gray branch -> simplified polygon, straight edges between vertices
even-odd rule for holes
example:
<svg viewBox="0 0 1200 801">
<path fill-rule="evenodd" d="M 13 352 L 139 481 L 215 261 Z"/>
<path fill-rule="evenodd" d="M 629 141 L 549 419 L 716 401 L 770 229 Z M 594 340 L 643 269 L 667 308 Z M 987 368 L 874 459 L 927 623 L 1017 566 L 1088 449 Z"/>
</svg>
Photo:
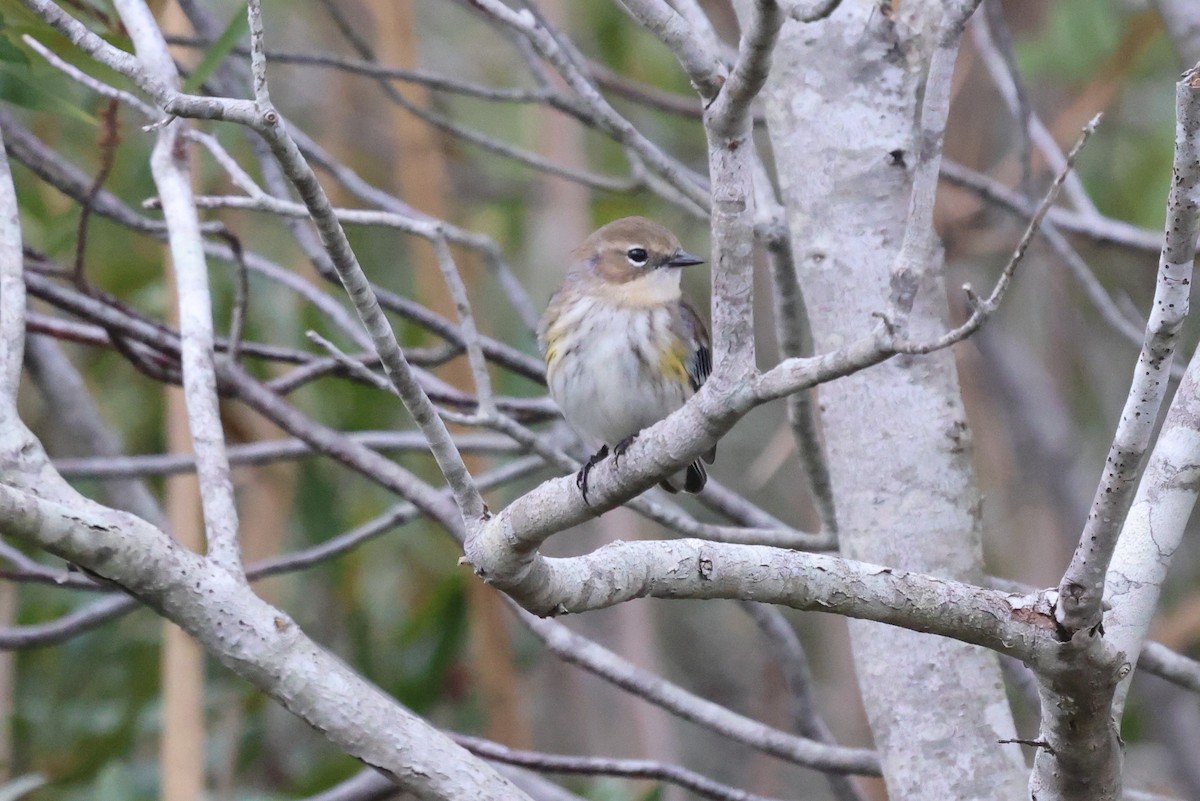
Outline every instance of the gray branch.
<svg viewBox="0 0 1200 801">
<path fill-rule="evenodd" d="M 211 298 L 197 212 L 192 196 L 188 148 L 182 132 L 183 122 L 171 122 L 158 128 L 157 139 L 150 161 L 152 175 L 162 201 L 177 289 L 182 346 L 182 369 L 187 418 L 196 458 L 208 553 L 212 559 L 233 575 L 240 575 L 241 567 L 237 512 L 220 415 L 214 364 L 214 339 Z M 178 74 L 153 15 L 141 0 L 118 0 L 116 8 L 134 43 L 143 74 L 170 88 L 178 84 Z"/>
<path fill-rule="evenodd" d="M 1137 477 L 1150 442 L 1168 384 L 1175 347 L 1188 308 L 1200 215 L 1196 192 L 1200 189 L 1200 64 L 1184 75 L 1176 86 L 1176 155 L 1167 204 L 1165 237 L 1152 309 L 1130 389 L 1079 544 L 1060 584 L 1057 618 L 1069 633 L 1092 628 L 1100 623 L 1105 576 L 1133 495 Z"/>
</svg>

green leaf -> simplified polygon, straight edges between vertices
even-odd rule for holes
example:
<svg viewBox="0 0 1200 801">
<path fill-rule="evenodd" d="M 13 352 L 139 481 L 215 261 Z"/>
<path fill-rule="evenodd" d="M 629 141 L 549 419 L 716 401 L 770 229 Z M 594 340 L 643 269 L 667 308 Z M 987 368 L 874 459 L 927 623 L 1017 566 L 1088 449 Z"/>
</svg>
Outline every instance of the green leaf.
<svg viewBox="0 0 1200 801">
<path fill-rule="evenodd" d="M 74 100 L 58 93 L 58 89 L 44 82 L 36 86 L 24 77 L 29 71 L 24 68 L 11 67 L 0 59 L 0 98 L 15 105 L 36 110 L 46 111 L 69 117 L 93 126 L 98 124 L 96 117 L 81 109 Z"/>
<path fill-rule="evenodd" d="M 186 93 L 195 93 L 212 74 L 230 52 L 248 29 L 248 21 L 246 4 L 242 4 L 239 10 L 233 16 L 222 34 L 210 47 L 199 64 L 182 86 Z"/>
<path fill-rule="evenodd" d="M 28 66 L 30 62 L 25 53 L 6 37 L 0 36 L 0 61 L 18 64 Z"/>
<path fill-rule="evenodd" d="M 134 796 L 135 790 L 133 778 L 128 768 L 122 762 L 114 761 L 108 764 L 99 774 L 93 787 L 93 798 L 97 801 L 126 801 Z"/>
</svg>

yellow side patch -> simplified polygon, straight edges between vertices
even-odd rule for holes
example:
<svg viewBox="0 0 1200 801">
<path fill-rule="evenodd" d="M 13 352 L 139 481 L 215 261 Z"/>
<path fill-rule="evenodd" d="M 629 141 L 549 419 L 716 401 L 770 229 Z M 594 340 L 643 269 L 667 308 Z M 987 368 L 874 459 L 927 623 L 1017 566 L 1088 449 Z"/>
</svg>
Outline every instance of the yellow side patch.
<svg viewBox="0 0 1200 801">
<path fill-rule="evenodd" d="M 686 349 L 682 347 L 675 347 L 664 351 L 658 367 L 664 376 L 680 383 L 687 383 L 689 379 L 684 359 L 687 354 Z"/>
<path fill-rule="evenodd" d="M 552 327 L 546 332 L 545 339 L 546 348 L 545 359 L 548 372 L 554 369 L 559 358 L 559 350 L 558 346 L 562 340 L 563 332 L 561 328 L 557 327 Z"/>
</svg>

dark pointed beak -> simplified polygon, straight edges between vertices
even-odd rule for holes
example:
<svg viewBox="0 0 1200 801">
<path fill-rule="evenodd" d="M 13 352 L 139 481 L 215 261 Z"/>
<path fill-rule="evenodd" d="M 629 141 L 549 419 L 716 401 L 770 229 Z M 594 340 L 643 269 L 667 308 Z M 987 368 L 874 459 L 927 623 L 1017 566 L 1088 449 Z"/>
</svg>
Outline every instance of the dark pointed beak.
<svg viewBox="0 0 1200 801">
<path fill-rule="evenodd" d="M 682 267 L 700 264 L 704 263 L 704 260 L 682 249 L 677 249 L 666 264 L 670 267 Z"/>
</svg>

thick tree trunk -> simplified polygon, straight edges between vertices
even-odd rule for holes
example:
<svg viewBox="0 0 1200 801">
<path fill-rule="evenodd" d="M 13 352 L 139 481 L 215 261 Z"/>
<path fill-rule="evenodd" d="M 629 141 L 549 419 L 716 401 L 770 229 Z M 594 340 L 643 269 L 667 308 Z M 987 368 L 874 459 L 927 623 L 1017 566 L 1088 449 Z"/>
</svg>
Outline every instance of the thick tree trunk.
<svg viewBox="0 0 1200 801">
<path fill-rule="evenodd" d="M 810 315 L 818 353 L 866 333 L 889 304 L 891 267 L 903 238 L 916 158 L 919 108 L 941 2 L 914 0 L 900 4 L 894 19 L 866 0 L 848 0 L 823 23 L 785 26 L 767 93 L 768 119 L 799 277 Z M 843 554 L 856 559 L 973 581 L 981 579 L 980 500 L 970 465 L 970 440 L 951 351 L 919 357 L 900 357 L 819 389 Z M 1027 772 L 1017 746 L 997 743 L 1016 735 L 995 656 L 983 649 L 868 622 L 850 621 L 856 665 L 892 801 L 915 799 L 1012 799 L 1026 797 Z M 909 329 L 914 340 L 942 331 L 947 316 L 941 252 L 927 253 Z"/>
</svg>

